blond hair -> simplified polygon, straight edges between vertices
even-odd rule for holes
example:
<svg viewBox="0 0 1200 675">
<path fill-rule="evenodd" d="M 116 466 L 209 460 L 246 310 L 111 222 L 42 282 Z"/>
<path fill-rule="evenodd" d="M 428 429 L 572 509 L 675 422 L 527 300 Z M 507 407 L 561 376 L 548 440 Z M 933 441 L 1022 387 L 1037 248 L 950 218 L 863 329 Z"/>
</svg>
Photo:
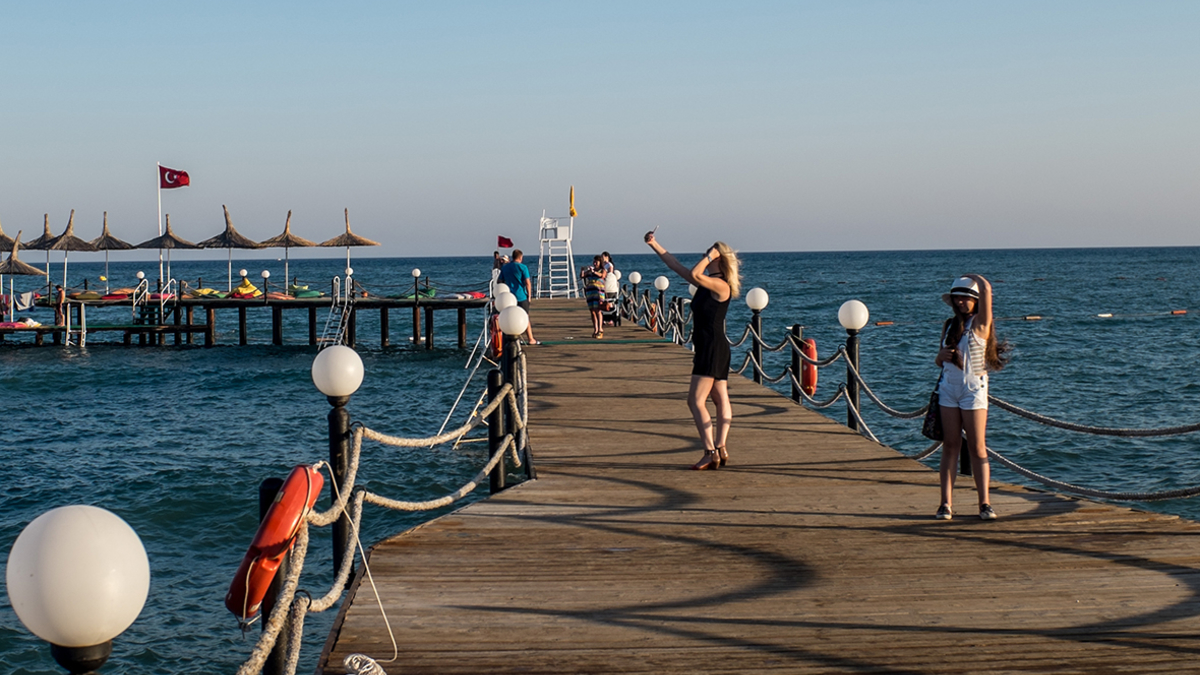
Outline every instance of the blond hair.
<svg viewBox="0 0 1200 675">
<path fill-rule="evenodd" d="M 741 279 L 739 270 L 740 264 L 736 252 L 727 244 L 721 241 L 717 241 L 714 246 L 720 254 L 718 261 L 720 268 L 725 280 L 729 286 L 731 293 L 730 298 L 736 298 L 740 295 Z"/>
</svg>

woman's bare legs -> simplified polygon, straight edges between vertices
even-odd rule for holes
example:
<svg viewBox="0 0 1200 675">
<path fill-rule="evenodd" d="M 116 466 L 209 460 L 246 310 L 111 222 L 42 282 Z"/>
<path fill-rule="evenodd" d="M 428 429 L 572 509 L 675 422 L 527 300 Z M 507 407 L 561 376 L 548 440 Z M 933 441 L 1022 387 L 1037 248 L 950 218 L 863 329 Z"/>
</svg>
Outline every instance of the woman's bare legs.
<svg viewBox="0 0 1200 675">
<path fill-rule="evenodd" d="M 715 378 L 693 375 L 689 389 L 688 404 L 705 451 L 705 457 L 693 467 L 699 469 L 710 468 L 716 468 L 717 458 L 715 449 L 712 420 L 707 409 L 706 402 L 709 396 L 714 391 Z"/>
<path fill-rule="evenodd" d="M 727 386 L 727 380 L 715 380 L 710 394 L 715 406 L 716 416 L 716 422 L 713 435 L 715 447 L 720 450 L 720 456 L 723 464 L 728 457 L 726 446 L 727 437 L 732 421 L 732 411 Z"/>
<path fill-rule="evenodd" d="M 972 471 L 980 506 L 989 503 L 990 477 L 990 464 L 987 460 L 986 445 L 986 432 L 987 410 L 963 410 L 942 406 L 941 411 L 944 433 L 943 446 L 939 468 L 942 503 L 951 506 L 954 481 L 958 471 L 959 457 L 962 447 L 962 435 L 965 430 Z"/>
</svg>

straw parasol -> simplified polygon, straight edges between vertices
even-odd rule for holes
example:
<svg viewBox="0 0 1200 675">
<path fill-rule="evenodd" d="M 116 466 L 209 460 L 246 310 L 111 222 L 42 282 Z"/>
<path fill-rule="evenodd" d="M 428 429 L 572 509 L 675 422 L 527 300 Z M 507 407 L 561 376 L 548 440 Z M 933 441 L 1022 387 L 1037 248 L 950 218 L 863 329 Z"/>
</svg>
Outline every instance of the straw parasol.
<svg viewBox="0 0 1200 675">
<path fill-rule="evenodd" d="M 31 276 L 48 275 L 44 272 L 19 260 L 17 256 L 21 231 L 19 231 L 17 236 L 12 242 L 12 251 L 8 259 L 0 263 L 0 291 L 3 287 L 3 275 L 26 275 Z M 12 283 L 10 278 L 9 293 L 9 316 L 11 320 L 14 309 L 14 301 Z"/>
<path fill-rule="evenodd" d="M 285 247 L 285 285 L 290 284 L 289 267 L 290 258 L 289 251 L 291 247 L 314 247 L 318 245 L 314 242 L 290 233 L 290 223 L 292 212 L 289 210 L 285 224 L 285 229 L 280 235 L 261 242 L 262 247 Z"/>
<path fill-rule="evenodd" d="M 67 229 L 51 243 L 47 250 L 64 251 L 63 278 L 63 289 L 69 288 L 67 281 L 67 262 L 70 251 L 76 251 L 93 252 L 97 250 L 92 244 L 75 236 L 73 228 L 74 212 L 72 208 L 70 215 Z"/>
<path fill-rule="evenodd" d="M 108 227 L 107 218 L 107 212 L 104 211 L 102 235 L 89 243 L 97 250 L 105 250 L 105 288 L 107 293 L 108 289 L 109 265 L 109 251 L 114 250 L 129 250 L 134 248 L 134 246 L 111 235 Z"/>
<path fill-rule="evenodd" d="M 141 249 L 152 249 L 167 250 L 167 273 L 168 281 L 171 277 L 170 270 L 170 251 L 174 249 L 197 249 L 201 247 L 196 244 L 182 239 L 175 235 L 172 231 L 169 218 L 169 214 L 166 214 L 166 229 L 164 234 L 136 245 L 134 248 Z"/>
<path fill-rule="evenodd" d="M 3 231 L 2 225 L 0 227 L 0 249 L 8 249 L 12 247 L 14 240 L 6 235 Z"/>
<path fill-rule="evenodd" d="M 379 246 L 379 243 L 352 233 L 350 227 L 347 208 L 345 211 L 346 231 L 344 234 L 319 244 L 322 247 L 346 247 L 347 253 L 347 269 L 350 269 L 350 247 L 355 246 Z"/>
<path fill-rule="evenodd" d="M 232 252 L 233 248 L 246 249 L 261 249 L 263 245 L 253 241 L 237 232 L 232 223 L 228 208 L 223 205 L 226 226 L 224 232 L 197 244 L 202 248 L 228 248 L 228 278 L 229 290 L 232 291 Z"/>
<path fill-rule="evenodd" d="M 46 250 L 46 265 L 47 287 L 49 293 L 49 266 L 50 262 L 49 247 L 53 242 L 56 237 L 51 233 L 48 219 L 48 214 L 44 214 L 44 231 L 41 236 L 27 243 L 26 250 Z"/>
</svg>

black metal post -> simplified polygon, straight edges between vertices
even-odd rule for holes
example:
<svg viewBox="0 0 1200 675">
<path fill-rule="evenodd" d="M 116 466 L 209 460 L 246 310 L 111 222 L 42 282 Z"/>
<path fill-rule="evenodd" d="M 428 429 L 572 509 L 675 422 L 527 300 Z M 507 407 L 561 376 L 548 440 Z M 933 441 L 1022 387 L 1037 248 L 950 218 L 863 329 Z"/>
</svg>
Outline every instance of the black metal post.
<svg viewBox="0 0 1200 675">
<path fill-rule="evenodd" d="M 851 369 L 859 370 L 859 347 L 858 330 L 847 330 L 846 350 L 847 366 L 847 393 L 848 406 L 853 406 L 855 411 L 859 411 L 859 391 L 858 384 Z M 848 407 L 847 414 L 847 427 L 857 432 L 858 424 L 853 412 Z"/>
<path fill-rule="evenodd" d="M 339 490 L 344 489 L 344 479 L 348 471 L 350 449 L 349 437 L 350 417 L 346 407 L 350 397 L 326 397 L 332 408 L 328 415 L 330 465 L 334 482 Z M 350 521 L 347 513 L 343 513 L 332 526 L 333 569 L 335 577 L 339 572 L 345 552 L 350 543 Z M 331 489 L 331 504 L 335 503 L 334 490 Z"/>
<path fill-rule="evenodd" d="M 59 645 L 51 644 L 51 654 L 56 662 L 70 673 L 80 675 L 86 675 L 94 672 L 104 665 L 111 654 L 112 648 L 112 640 L 100 644 L 86 647 L 64 647 Z"/>
<path fill-rule="evenodd" d="M 659 314 L 657 321 L 658 325 L 658 329 L 657 331 L 659 335 L 665 335 L 666 329 L 666 307 L 664 301 L 665 291 L 659 291 L 657 303 L 658 314 Z"/>
<path fill-rule="evenodd" d="M 756 365 L 753 372 L 753 381 L 758 384 L 762 384 L 763 378 L 761 370 L 763 366 L 763 354 L 762 345 L 760 341 L 762 334 L 762 325 L 761 312 L 758 310 L 752 310 L 752 316 L 750 320 L 751 328 L 753 332 L 751 349 L 752 359 Z"/>
<path fill-rule="evenodd" d="M 266 675 L 283 675 L 286 671 L 287 637 L 290 633 L 289 621 L 285 619 L 285 623 L 276 642 L 265 663 L 262 672 Z M 285 553 L 277 573 L 270 584 L 263 600 L 261 611 L 264 619 L 261 623 L 265 632 L 267 622 L 265 618 L 270 616 L 284 583 L 290 563 L 290 553 Z M 267 478 L 259 485 L 259 520 L 264 520 L 279 491 L 285 482 L 279 478 Z"/>
<path fill-rule="evenodd" d="M 488 424 L 489 457 L 494 457 L 500 450 L 501 444 L 505 435 L 505 405 L 501 404 L 489 415 Z M 490 493 L 495 494 L 506 488 L 506 460 L 501 460 L 490 474 Z M 496 400 L 499 392 L 503 385 L 503 375 L 500 370 L 493 369 L 488 372 L 487 387 L 489 402 Z"/>
<path fill-rule="evenodd" d="M 791 353 L 791 362 L 792 374 L 796 381 L 802 381 L 803 366 L 803 362 L 800 356 L 799 350 L 802 344 L 803 334 L 803 327 L 799 324 L 794 324 L 791 328 L 791 338 L 793 346 Z M 800 388 L 794 380 L 791 386 L 791 396 L 794 401 L 798 403 L 802 402 L 802 396 Z"/>
</svg>

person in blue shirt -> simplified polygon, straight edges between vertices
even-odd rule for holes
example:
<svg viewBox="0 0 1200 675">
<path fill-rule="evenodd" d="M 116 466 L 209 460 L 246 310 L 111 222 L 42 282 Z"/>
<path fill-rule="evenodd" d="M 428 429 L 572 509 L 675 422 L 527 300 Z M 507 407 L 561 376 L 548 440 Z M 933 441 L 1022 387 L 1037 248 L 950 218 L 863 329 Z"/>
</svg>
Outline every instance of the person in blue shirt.
<svg viewBox="0 0 1200 675">
<path fill-rule="evenodd" d="M 530 314 L 530 298 L 532 294 L 531 281 L 531 274 L 527 266 L 523 262 L 523 252 L 519 249 L 514 249 L 511 261 L 500 268 L 500 279 L 507 285 L 518 301 L 518 306 L 522 307 L 526 312 Z M 530 321 L 525 334 L 528 344 L 537 345 L 542 343 L 535 341 L 532 330 L 532 321 Z"/>
</svg>

